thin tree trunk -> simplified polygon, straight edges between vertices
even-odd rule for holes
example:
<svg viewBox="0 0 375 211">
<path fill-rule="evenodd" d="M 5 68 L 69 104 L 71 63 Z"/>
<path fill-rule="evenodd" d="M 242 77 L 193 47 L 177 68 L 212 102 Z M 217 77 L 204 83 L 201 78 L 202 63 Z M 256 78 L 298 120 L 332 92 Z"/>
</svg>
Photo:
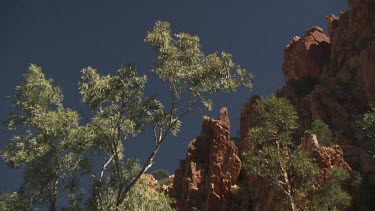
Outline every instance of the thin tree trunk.
<svg viewBox="0 0 375 211">
<path fill-rule="evenodd" d="M 288 195 L 289 201 L 291 208 L 293 211 L 297 211 L 298 210 L 293 198 L 290 192 L 290 189 L 288 188 L 289 189 L 288 193 L 289 191 Z"/>
<path fill-rule="evenodd" d="M 56 199 L 54 196 L 52 200 L 51 198 L 50 204 L 49 211 L 55 211 L 56 209 L 55 204 L 56 206 Z"/>
<path fill-rule="evenodd" d="M 147 170 L 151 167 L 152 163 L 152 162 L 158 151 L 161 145 L 171 130 L 179 120 L 192 110 L 192 109 L 196 103 L 200 102 L 203 98 L 204 97 L 201 97 L 190 104 L 190 106 L 176 119 L 172 122 L 172 118 L 174 110 L 174 103 L 172 103 L 171 117 L 170 119 L 171 123 L 163 136 L 158 139 L 160 139 L 155 147 L 153 152 L 152 153 L 149 157 L 141 170 L 129 185 L 122 191 L 120 195 L 121 195 L 116 202 L 116 208 L 118 211 L 118 208 L 123 201 L 130 190 Z"/>
</svg>

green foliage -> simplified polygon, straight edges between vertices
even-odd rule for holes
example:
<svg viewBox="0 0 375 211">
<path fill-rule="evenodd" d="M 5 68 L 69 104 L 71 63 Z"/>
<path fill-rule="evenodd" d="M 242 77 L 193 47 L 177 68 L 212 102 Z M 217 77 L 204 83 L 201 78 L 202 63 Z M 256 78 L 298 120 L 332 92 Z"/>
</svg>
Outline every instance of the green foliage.
<svg viewBox="0 0 375 211">
<path fill-rule="evenodd" d="M 241 84 L 251 89 L 252 74 L 247 74 L 245 69 L 234 63 L 230 54 L 223 52 L 219 55 L 215 53 L 205 55 L 201 50 L 199 38 L 186 33 L 173 34 L 169 23 L 158 21 L 148 33 L 145 41 L 155 49 L 157 54 L 157 63 L 154 72 L 168 90 L 171 99 L 164 103 L 155 96 L 147 98 L 144 91 L 147 81 L 146 75 L 140 76 L 134 66 L 123 66 L 116 73 L 104 76 L 92 67 L 83 68 L 79 87 L 81 101 L 88 107 L 81 112 L 86 121 L 82 121 L 76 112 L 63 106 L 63 96 L 61 88 L 53 85 L 53 81 L 45 77 L 40 67 L 32 65 L 24 76 L 25 83 L 17 87 L 12 102 L 15 109 L 6 122 L 7 128 L 14 132 L 12 143 L 1 150 L 1 155 L 9 166 L 25 168 L 24 182 L 18 195 L 9 195 L 6 200 L 30 199 L 30 207 L 49 206 L 50 211 L 57 209 L 56 202 L 61 194 L 68 193 L 70 204 L 59 208 L 78 210 L 84 205 L 93 210 L 170 210 L 169 204 L 170 200 L 161 195 L 150 194 L 142 185 L 141 177 L 151 166 L 160 146 L 169 135 L 177 135 L 181 126 L 183 117 L 194 109 L 201 107 L 211 110 L 213 105 L 212 96 L 219 92 L 234 92 Z M 125 143 L 130 136 L 136 137 L 147 125 L 154 130 L 155 147 L 144 164 L 140 165 L 134 160 L 127 159 L 125 153 Z M 88 176 L 90 191 L 85 190 L 79 182 Z M 86 192 L 90 192 L 89 201 L 82 201 Z M 98 155 L 98 159 L 92 159 L 92 155 Z"/>
<path fill-rule="evenodd" d="M 253 144 L 260 144 L 271 139 L 275 137 L 275 136 L 280 137 L 280 141 L 285 145 L 293 144 L 289 141 L 291 141 L 290 136 L 294 131 L 297 127 L 297 113 L 287 99 L 283 98 L 278 98 L 273 95 L 270 97 L 262 100 L 257 103 L 255 108 L 253 122 L 251 123 L 255 127 L 250 128 L 249 139 L 256 143 Z"/>
<path fill-rule="evenodd" d="M 116 210 L 117 203 L 117 199 L 119 192 L 118 185 L 123 184 L 125 185 L 130 183 L 134 179 L 141 168 L 140 164 L 135 159 L 129 159 L 120 164 L 124 165 L 121 168 L 120 176 L 116 171 L 116 167 L 109 167 L 111 168 L 107 171 L 111 172 L 103 178 L 94 180 L 91 191 L 91 195 L 88 201 L 87 205 L 90 210 Z"/>
<path fill-rule="evenodd" d="M 19 193 L 15 192 L 13 193 L 4 193 L 0 194 L 0 210 L 5 211 L 23 211 L 32 210 L 31 208 L 31 204 L 29 200 L 20 196 Z"/>
<path fill-rule="evenodd" d="M 161 188 L 164 186 L 162 185 L 169 185 L 173 183 L 173 177 L 167 177 L 163 179 L 162 179 L 159 181 L 157 182 L 159 183 Z"/>
<path fill-rule="evenodd" d="M 364 114 L 364 118 L 360 121 L 359 120 L 358 124 L 361 128 L 365 130 L 366 133 L 370 140 L 369 145 L 370 145 L 369 152 L 369 153 L 374 159 L 375 155 L 375 107 L 373 107 L 368 113 Z"/>
<path fill-rule="evenodd" d="M 121 178 L 124 170 L 124 142 L 130 135 L 135 136 L 140 133 L 145 125 L 151 126 L 154 131 L 155 148 L 135 178 L 128 184 L 124 184 L 123 180 L 117 179 L 117 195 L 116 203 L 118 207 L 125 198 L 129 191 L 152 164 L 155 156 L 166 137 L 171 134 L 176 136 L 181 126 L 181 119 L 189 112 L 201 105 L 208 109 L 212 108 L 212 96 L 218 92 L 234 92 L 238 86 L 244 85 L 251 89 L 251 74 L 246 74 L 246 70 L 235 64 L 230 54 L 223 53 L 218 57 L 216 53 L 205 56 L 200 49 L 199 38 L 185 33 L 181 33 L 173 36 L 169 23 L 157 21 L 152 30 L 148 31 L 145 41 L 155 49 L 157 54 L 157 64 L 154 71 L 159 79 L 164 83 L 169 92 L 171 99 L 169 103 L 162 102 L 155 97 L 147 99 L 144 94 L 144 87 L 147 81 L 147 76 L 138 76 L 135 68 L 130 66 L 123 67 L 114 75 L 101 76 L 94 68 L 90 67 L 83 69 L 79 88 L 82 96 L 82 101 L 88 105 L 94 116 L 87 127 L 91 134 L 97 150 L 103 152 L 108 160 L 109 171 L 103 176 Z M 106 181 L 101 175 L 99 180 Z"/>
<path fill-rule="evenodd" d="M 288 209 L 299 209 L 305 206 L 307 194 L 313 190 L 314 179 L 319 172 L 317 165 L 313 164 L 309 158 L 302 152 L 294 149 L 293 142 L 291 136 L 294 131 L 297 127 L 297 113 L 286 98 L 279 98 L 272 96 L 258 101 L 255 107 L 254 121 L 250 124 L 254 126 L 249 129 L 249 139 L 254 150 L 248 153 L 243 154 L 243 161 L 244 167 L 254 174 L 270 182 L 270 184 L 277 188 L 285 194 L 285 203 Z M 298 180 L 298 188 L 292 185 Z"/>
<path fill-rule="evenodd" d="M 332 169 L 330 176 L 329 181 L 320 185 L 317 179 L 321 169 L 302 151 L 296 148 L 292 139 L 292 135 L 297 127 L 297 115 L 293 108 L 287 100 L 283 98 L 272 97 L 258 101 L 255 107 L 254 114 L 254 119 L 248 135 L 253 150 L 242 155 L 243 166 L 250 172 L 267 181 L 273 186 L 281 191 L 283 195 L 279 205 L 281 210 L 322 210 L 343 209 L 350 205 L 351 201 L 350 197 L 346 192 L 342 190 L 340 184 L 349 178 L 349 174 L 345 169 L 339 168 Z M 305 200 L 313 196 L 313 200 Z"/>
<path fill-rule="evenodd" d="M 167 170 L 163 169 L 158 169 L 156 170 L 151 173 L 156 180 L 159 180 L 164 179 L 169 177 L 169 172 Z"/>
<path fill-rule="evenodd" d="M 46 79 L 40 68 L 32 64 L 27 73 L 24 75 L 25 83 L 16 87 L 15 95 L 11 97 L 13 106 L 17 109 L 11 114 L 6 123 L 9 130 L 14 130 L 17 132 L 12 138 L 12 142 L 7 146 L 1 150 L 1 154 L 7 164 L 13 167 L 25 167 L 24 183 L 22 186 L 22 194 L 17 196 L 32 199 L 32 203 L 36 204 L 48 202 L 50 206 L 54 206 L 58 196 L 64 189 L 70 192 L 76 192 L 76 188 L 69 188 L 69 184 L 75 183 L 76 176 L 85 174 L 91 170 L 85 159 L 81 159 L 75 146 L 79 145 L 79 140 L 74 138 L 79 130 L 78 123 L 79 119 L 77 113 L 69 109 L 64 108 L 62 104 L 63 95 L 60 88 L 52 85 L 52 79 Z"/>
<path fill-rule="evenodd" d="M 164 194 L 152 189 L 147 188 L 148 182 L 141 178 L 140 184 L 136 186 L 129 194 L 125 199 L 123 204 L 120 208 L 120 210 L 133 211 L 133 210 L 146 211 L 169 211 L 176 210 L 170 206 L 173 202 L 172 199 Z"/>
<path fill-rule="evenodd" d="M 342 183 L 343 182 L 350 178 L 349 172 L 345 169 L 341 167 L 334 167 L 336 168 L 332 168 L 330 172 L 330 177 L 331 181 L 338 183 Z"/>
<path fill-rule="evenodd" d="M 147 211 L 148 210 L 174 210 L 171 207 L 172 200 L 164 194 L 159 192 L 151 187 L 150 182 L 147 178 L 142 177 L 136 185 L 131 190 L 127 195 L 124 200 L 120 205 L 116 206 L 116 200 L 118 196 L 119 192 L 117 188 L 118 181 L 115 181 L 120 178 L 124 180 L 125 184 L 128 184 L 134 179 L 141 168 L 140 164 L 135 160 L 131 159 L 126 161 L 126 167 L 121 177 L 114 176 L 106 179 L 108 181 L 97 181 L 95 182 L 91 191 L 91 197 L 89 200 L 87 205 L 90 210 L 141 210 Z"/>
<path fill-rule="evenodd" d="M 173 34 L 168 22 L 157 21 L 153 29 L 149 31 L 145 40 L 149 44 L 154 47 L 157 53 L 157 58 L 158 64 L 155 69 L 156 74 L 162 81 L 166 82 L 174 94 L 176 98 L 180 98 L 184 93 L 187 94 L 188 99 L 192 99 L 209 94 L 213 94 L 217 92 L 234 92 L 238 86 L 242 84 L 250 89 L 253 87 L 250 81 L 252 74 L 246 74 L 246 70 L 235 64 L 232 59 L 232 55 L 224 52 L 220 55 L 213 53 L 206 56 L 201 50 L 199 41 L 199 37 L 184 33 Z M 209 109 L 211 105 L 210 100 L 205 100 L 205 106 Z"/>
<path fill-rule="evenodd" d="M 361 125 L 363 129 L 366 130 L 368 136 L 371 140 L 375 140 L 375 106 L 371 111 L 365 114 L 363 119 L 364 120 L 360 121 L 360 127 Z"/>
<path fill-rule="evenodd" d="M 145 104 L 146 99 L 143 95 L 143 91 L 147 80 L 147 76 L 138 76 L 135 68 L 131 66 L 126 66 L 119 69 L 115 75 L 100 76 L 96 69 L 89 67 L 82 70 L 82 76 L 79 83 L 79 87 L 83 102 L 87 104 L 92 111 L 97 112 L 93 122 L 98 125 L 102 126 L 105 131 L 109 128 L 113 128 L 118 121 L 121 131 L 127 134 L 135 135 L 139 133 L 142 127 L 143 122 L 142 115 L 147 111 L 146 102 Z M 160 112 L 161 107 L 159 108 L 155 107 L 155 112 Z M 152 104 L 159 105 L 157 101 Z"/>
<path fill-rule="evenodd" d="M 345 210 L 351 203 L 351 199 L 350 195 L 341 188 L 341 184 L 345 182 L 349 177 L 349 173 L 346 169 L 339 167 L 330 169 L 330 176 L 324 184 L 317 190 L 313 199 L 310 203 L 310 209 L 315 210 Z"/>
<path fill-rule="evenodd" d="M 332 144 L 332 133 L 327 125 L 321 120 L 314 120 L 311 125 L 311 129 L 309 131 L 317 136 L 317 138 L 320 144 L 324 146 L 331 146 Z"/>
</svg>

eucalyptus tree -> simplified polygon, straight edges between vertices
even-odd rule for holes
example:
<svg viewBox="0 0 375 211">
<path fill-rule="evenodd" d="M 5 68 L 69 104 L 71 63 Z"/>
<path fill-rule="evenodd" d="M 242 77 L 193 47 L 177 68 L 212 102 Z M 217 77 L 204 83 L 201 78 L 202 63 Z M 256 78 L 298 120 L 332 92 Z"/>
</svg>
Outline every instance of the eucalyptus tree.
<svg viewBox="0 0 375 211">
<path fill-rule="evenodd" d="M 351 198 L 346 192 L 341 189 L 341 183 L 348 179 L 348 172 L 344 169 L 332 169 L 329 178 L 325 182 L 318 180 L 320 169 L 306 154 L 295 146 L 296 141 L 293 140 L 293 134 L 297 128 L 297 114 L 293 107 L 287 99 L 283 98 L 278 98 L 273 95 L 268 98 L 258 100 L 254 112 L 254 117 L 251 123 L 252 126 L 249 131 L 248 138 L 252 146 L 252 150 L 242 155 L 243 165 L 249 172 L 269 182 L 269 184 L 278 190 L 282 193 L 282 199 L 279 205 L 282 210 L 337 210 L 344 209 L 350 205 Z"/>
<path fill-rule="evenodd" d="M 78 123 L 79 119 L 78 115 L 75 111 L 62 107 L 63 96 L 61 88 L 52 84 L 52 79 L 47 79 L 42 72 L 41 68 L 31 64 L 28 71 L 24 75 L 25 83 L 16 87 L 15 93 L 11 98 L 15 111 L 11 114 L 6 122 L 7 128 L 13 132 L 12 140 L 10 144 L 0 151 L 8 166 L 15 167 L 24 167 L 24 182 L 21 187 L 19 193 L 12 198 L 19 197 L 30 200 L 31 205 L 40 205 L 48 203 L 50 210 L 56 210 L 56 202 L 60 193 L 65 190 L 70 191 L 71 201 L 71 207 L 80 202 L 76 196 L 78 177 L 89 172 L 91 168 L 87 159 L 82 157 L 83 149 L 76 137 L 78 133 L 79 129 Z"/>
<path fill-rule="evenodd" d="M 260 100 L 256 103 L 254 118 L 249 131 L 249 141 L 255 150 L 243 154 L 243 161 L 245 168 L 257 176 L 266 180 L 274 187 L 279 190 L 284 194 L 285 201 L 288 206 L 287 210 L 297 210 L 303 207 L 305 198 L 309 188 L 313 187 L 314 177 L 318 174 L 319 170 L 317 166 L 312 163 L 304 153 L 294 150 L 294 143 L 292 139 L 292 134 L 297 127 L 297 113 L 287 99 L 283 98 L 278 98 L 273 95 L 271 97 Z M 297 187 L 292 186 L 297 180 L 300 185 Z"/>
<path fill-rule="evenodd" d="M 95 116 L 91 121 L 90 126 L 100 149 L 105 153 L 107 159 L 103 166 L 103 170 L 98 180 L 103 184 L 104 180 L 110 181 L 116 199 L 114 204 L 116 208 L 120 207 L 130 191 L 140 179 L 142 175 L 152 166 L 155 156 L 163 143 L 169 135 L 178 133 L 182 118 L 194 109 L 202 106 L 210 110 L 212 106 L 212 96 L 220 92 L 233 92 L 241 85 L 245 85 L 248 89 L 252 88 L 251 80 L 253 75 L 233 62 L 232 55 L 224 52 L 205 55 L 201 50 L 199 38 L 186 33 L 173 34 L 168 22 L 157 21 L 154 26 L 147 34 L 145 41 L 153 47 L 157 54 L 157 63 L 153 71 L 164 85 L 169 93 L 170 102 L 162 102 L 155 96 L 151 98 L 145 97 L 144 90 L 147 80 L 147 75 L 138 76 L 136 69 L 130 66 L 122 67 L 115 75 L 101 76 L 96 69 L 89 67 L 82 70 L 82 76 L 79 87 L 83 102 L 87 104 Z M 141 131 L 145 124 L 149 125 L 153 128 L 154 136 L 149 138 L 155 143 L 154 148 L 141 168 L 136 174 L 125 180 L 127 169 L 125 164 L 124 146 L 125 140 L 131 135 L 135 136 Z M 110 169 L 105 173 L 106 168 Z"/>
<path fill-rule="evenodd" d="M 375 107 L 373 107 L 369 112 L 365 113 L 363 119 L 358 122 L 358 124 L 366 133 L 369 139 L 369 147 L 368 151 L 370 155 L 374 160 L 375 156 Z"/>
<path fill-rule="evenodd" d="M 351 205 L 352 197 L 342 189 L 340 185 L 347 183 L 350 178 L 349 172 L 345 169 L 341 167 L 335 167 L 330 169 L 329 173 L 324 184 L 321 185 L 316 191 L 313 198 L 309 204 L 310 210 L 344 210 Z"/>
<path fill-rule="evenodd" d="M 153 72 L 165 86 L 170 98 L 164 102 L 156 95 L 149 97 L 143 92 L 147 82 L 147 76 L 138 74 L 134 66 L 123 66 L 114 74 L 102 75 L 93 67 L 83 68 L 79 88 L 82 102 L 89 108 L 80 114 L 63 106 L 63 97 L 61 87 L 53 86 L 52 79 L 46 79 L 39 66 L 31 65 L 25 76 L 25 83 L 16 87 L 16 94 L 11 98 L 16 111 L 12 114 L 7 122 L 8 129 L 15 130 L 11 143 L 0 152 L 9 166 L 25 168 L 25 181 L 19 192 L 12 195 L 6 195 L 3 200 L 14 201 L 19 199 L 29 207 L 48 204 L 50 210 L 55 210 L 58 197 L 63 193 L 69 192 L 70 202 L 69 209 L 77 209 L 84 205 L 93 210 L 128 210 L 135 204 L 142 204 L 139 200 L 147 200 L 136 196 L 143 190 L 141 184 L 142 175 L 152 166 L 155 157 L 164 141 L 171 135 L 177 135 L 183 117 L 195 109 L 201 108 L 212 109 L 212 97 L 219 92 L 234 92 L 241 84 L 251 89 L 252 74 L 233 62 L 232 55 L 224 52 L 205 55 L 201 50 L 199 38 L 186 33 L 173 34 L 169 23 L 157 21 L 154 26 L 147 34 L 145 41 L 155 49 L 157 62 Z M 154 134 L 149 140 L 155 144 L 146 161 L 141 165 L 136 161 L 128 158 L 125 153 L 126 141 L 131 137 L 136 137 L 147 126 L 153 128 Z M 149 206 L 154 206 L 156 210 L 169 210 L 170 208 L 165 201 L 149 200 Z M 90 187 L 79 185 L 84 178 Z M 152 195 L 153 199 L 163 199 L 163 197 Z M 92 159 L 98 153 L 98 158 Z M 104 160 L 98 163 L 99 158 Z M 147 206 L 143 205 L 147 211 Z"/>
</svg>

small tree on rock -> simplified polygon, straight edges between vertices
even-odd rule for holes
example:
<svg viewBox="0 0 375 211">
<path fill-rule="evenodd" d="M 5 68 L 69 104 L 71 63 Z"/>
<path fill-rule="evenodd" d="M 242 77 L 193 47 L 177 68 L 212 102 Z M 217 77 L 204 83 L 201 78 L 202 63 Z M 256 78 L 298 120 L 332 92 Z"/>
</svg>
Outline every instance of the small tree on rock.
<svg viewBox="0 0 375 211">
<path fill-rule="evenodd" d="M 314 182 L 319 170 L 317 166 L 311 162 L 307 155 L 300 151 L 295 149 L 292 138 L 292 134 L 297 127 L 297 113 L 287 99 L 283 98 L 278 98 L 273 95 L 271 97 L 261 100 L 256 104 L 254 118 L 252 125 L 254 125 L 249 131 L 249 139 L 254 150 L 243 155 L 244 159 L 244 165 L 251 173 L 255 174 L 261 178 L 266 180 L 273 186 L 279 190 L 284 194 L 285 201 L 290 210 L 299 210 L 305 206 L 305 199 L 310 191 L 314 188 Z M 300 184 L 296 187 L 293 185 L 296 181 Z"/>
</svg>

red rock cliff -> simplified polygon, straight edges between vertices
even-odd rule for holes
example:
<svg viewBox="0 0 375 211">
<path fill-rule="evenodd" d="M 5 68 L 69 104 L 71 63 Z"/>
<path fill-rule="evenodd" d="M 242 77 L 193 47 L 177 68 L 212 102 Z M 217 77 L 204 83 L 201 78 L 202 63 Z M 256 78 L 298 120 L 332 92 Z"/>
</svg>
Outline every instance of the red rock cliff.
<svg viewBox="0 0 375 211">
<path fill-rule="evenodd" d="M 375 169 L 375 164 L 367 155 L 368 142 L 366 136 L 356 123 L 375 101 L 375 1 L 363 0 L 349 0 L 349 10 L 338 17 L 331 15 L 327 17 L 329 39 L 319 27 L 313 27 L 301 38 L 294 38 L 285 50 L 283 70 L 285 75 L 286 83 L 283 94 L 290 99 L 299 111 L 300 128 L 299 135 L 303 135 L 304 131 L 309 128 L 312 120 L 320 119 L 329 125 L 335 136 L 334 141 L 342 147 L 345 158 L 352 168 L 365 174 L 372 174 Z"/>
<path fill-rule="evenodd" d="M 283 71 L 285 75 L 285 85 L 282 90 L 277 92 L 277 96 L 288 97 L 298 111 L 299 119 L 299 130 L 296 137 L 301 139 L 300 149 L 306 151 L 309 155 L 321 168 L 321 178 L 323 182 L 328 171 L 334 167 L 343 167 L 351 171 L 360 172 L 364 177 L 365 185 L 375 185 L 375 163 L 369 157 L 367 151 L 368 141 L 363 131 L 357 127 L 356 123 L 362 116 L 375 102 L 375 0 L 349 0 L 349 10 L 337 16 L 329 15 L 327 21 L 329 36 L 326 35 L 320 27 L 314 26 L 301 37 L 294 37 L 285 50 L 284 57 Z M 226 109 L 222 109 L 219 120 L 209 119 L 203 120 L 202 134 L 190 143 L 186 159 L 180 162 L 180 167 L 175 173 L 173 193 L 177 200 L 177 207 L 181 210 L 192 210 L 194 206 L 199 210 L 238 210 L 244 208 L 233 201 L 234 190 L 231 186 L 238 183 L 249 188 L 249 192 L 251 203 L 245 208 L 251 207 L 257 210 L 276 210 L 275 203 L 278 199 L 279 193 L 266 182 L 253 175 L 248 175 L 246 171 L 242 171 L 239 178 L 241 163 L 237 155 L 237 149 L 229 138 L 229 121 Z M 334 147 L 320 147 L 315 137 L 305 137 L 304 133 L 315 119 L 320 119 L 328 124 L 334 135 Z M 241 135 L 240 152 L 252 151 L 252 148 L 247 139 L 247 135 L 254 113 L 254 105 L 258 97 L 254 97 L 241 109 L 240 125 Z M 371 201 L 366 201 L 372 208 Z"/>
<path fill-rule="evenodd" d="M 180 168 L 176 170 L 174 180 L 172 194 L 177 200 L 177 205 L 178 210 L 193 210 L 194 207 L 200 210 L 234 210 L 233 201 L 228 200 L 231 196 L 231 186 L 236 184 L 241 168 L 241 162 L 238 156 L 238 149 L 230 139 L 230 125 L 227 108 L 222 108 L 220 112 L 220 116 L 218 120 L 210 118 L 203 120 L 201 135 L 189 143 L 187 155 L 185 159 L 180 161 Z"/>
<path fill-rule="evenodd" d="M 285 75 L 285 85 L 281 91 L 277 92 L 277 95 L 289 98 L 298 111 L 299 119 L 299 129 L 297 137 L 302 137 L 301 149 L 305 150 L 322 169 L 322 178 L 324 179 L 327 171 L 335 165 L 359 172 L 364 176 L 366 185 L 374 186 L 375 168 L 374 160 L 370 159 L 367 152 L 368 141 L 363 131 L 357 126 L 357 122 L 375 101 L 375 1 L 365 0 L 349 0 L 349 10 L 338 17 L 331 15 L 327 17 L 329 36 L 326 35 L 320 27 L 314 26 L 301 37 L 295 37 L 287 46 L 284 53 L 283 71 Z M 260 210 L 272 210 L 276 194 L 264 181 L 256 181 L 251 175 L 246 178 L 254 194 L 254 207 Z M 330 148 L 322 147 L 317 144 L 315 139 L 304 137 L 304 131 L 310 128 L 311 122 L 316 119 L 320 119 L 328 124 L 334 135 L 334 143 L 339 144 Z M 253 114 L 254 97 L 241 110 L 241 151 L 251 150 L 246 137 Z"/>
</svg>

